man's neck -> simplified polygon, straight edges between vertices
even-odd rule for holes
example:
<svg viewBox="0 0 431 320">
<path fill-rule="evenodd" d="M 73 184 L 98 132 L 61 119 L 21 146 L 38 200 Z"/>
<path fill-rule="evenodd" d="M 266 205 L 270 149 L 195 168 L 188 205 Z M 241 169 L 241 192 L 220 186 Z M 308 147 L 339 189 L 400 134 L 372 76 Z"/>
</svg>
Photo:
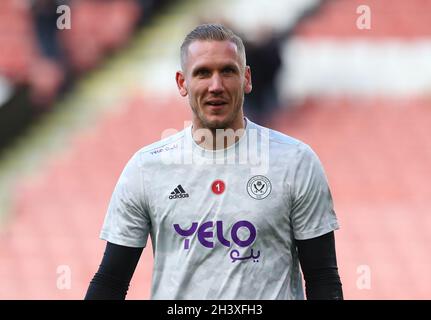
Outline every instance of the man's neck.
<svg viewBox="0 0 431 320">
<path fill-rule="evenodd" d="M 231 128 L 220 129 L 208 128 L 197 128 L 193 123 L 192 130 L 192 135 L 195 142 L 201 147 L 205 149 L 212 150 L 216 150 L 225 149 L 238 142 L 245 132 L 246 123 L 246 119 L 242 117 L 240 124 Z"/>
</svg>

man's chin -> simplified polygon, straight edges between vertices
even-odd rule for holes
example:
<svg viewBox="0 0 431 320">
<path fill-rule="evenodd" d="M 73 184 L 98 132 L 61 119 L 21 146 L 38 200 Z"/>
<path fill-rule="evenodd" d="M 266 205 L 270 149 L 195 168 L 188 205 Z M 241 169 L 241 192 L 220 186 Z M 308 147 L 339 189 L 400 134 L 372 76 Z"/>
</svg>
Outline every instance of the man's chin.
<svg viewBox="0 0 431 320">
<path fill-rule="evenodd" d="M 220 116 L 208 116 L 210 117 L 205 117 L 205 119 L 203 122 L 204 126 L 209 129 L 224 129 L 228 128 L 231 122 L 228 118 Z"/>
</svg>

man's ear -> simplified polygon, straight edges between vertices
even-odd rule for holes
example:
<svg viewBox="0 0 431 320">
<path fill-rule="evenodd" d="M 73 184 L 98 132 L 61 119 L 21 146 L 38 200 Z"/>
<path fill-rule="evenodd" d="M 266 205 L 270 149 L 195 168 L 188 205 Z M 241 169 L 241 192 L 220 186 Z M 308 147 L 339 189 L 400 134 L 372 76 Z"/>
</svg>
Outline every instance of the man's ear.
<svg viewBox="0 0 431 320">
<path fill-rule="evenodd" d="M 252 83 L 251 74 L 251 70 L 249 66 L 246 66 L 245 69 L 245 77 L 244 92 L 247 94 L 251 92 L 252 90 Z"/>
<path fill-rule="evenodd" d="M 177 71 L 176 74 L 176 80 L 177 86 L 179 90 L 180 95 L 184 97 L 187 96 L 188 92 L 187 93 L 186 83 L 184 75 L 182 71 Z"/>
</svg>

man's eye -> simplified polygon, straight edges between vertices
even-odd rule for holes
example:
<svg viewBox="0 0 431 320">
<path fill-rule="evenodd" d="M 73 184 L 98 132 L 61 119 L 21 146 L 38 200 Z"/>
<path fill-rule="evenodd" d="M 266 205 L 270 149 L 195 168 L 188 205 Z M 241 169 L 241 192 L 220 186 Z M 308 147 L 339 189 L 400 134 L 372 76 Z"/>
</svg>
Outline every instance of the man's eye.
<svg viewBox="0 0 431 320">
<path fill-rule="evenodd" d="M 196 73 L 196 75 L 202 77 L 207 76 L 209 75 L 209 71 L 207 70 L 198 70 Z"/>
<path fill-rule="evenodd" d="M 236 71 L 232 68 L 225 68 L 224 70 L 223 68 L 223 73 L 227 74 L 231 74 L 235 72 Z"/>
</svg>

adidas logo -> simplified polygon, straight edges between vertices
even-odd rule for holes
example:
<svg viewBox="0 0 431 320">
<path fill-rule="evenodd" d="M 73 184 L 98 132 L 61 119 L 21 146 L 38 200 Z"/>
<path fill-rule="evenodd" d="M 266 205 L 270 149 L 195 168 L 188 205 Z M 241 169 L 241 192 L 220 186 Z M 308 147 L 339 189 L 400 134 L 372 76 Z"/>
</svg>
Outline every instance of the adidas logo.
<svg viewBox="0 0 431 320">
<path fill-rule="evenodd" d="M 169 197 L 169 199 L 186 198 L 190 197 L 189 196 L 189 194 L 185 192 L 185 191 L 181 185 L 178 185 L 171 193 Z"/>
</svg>

